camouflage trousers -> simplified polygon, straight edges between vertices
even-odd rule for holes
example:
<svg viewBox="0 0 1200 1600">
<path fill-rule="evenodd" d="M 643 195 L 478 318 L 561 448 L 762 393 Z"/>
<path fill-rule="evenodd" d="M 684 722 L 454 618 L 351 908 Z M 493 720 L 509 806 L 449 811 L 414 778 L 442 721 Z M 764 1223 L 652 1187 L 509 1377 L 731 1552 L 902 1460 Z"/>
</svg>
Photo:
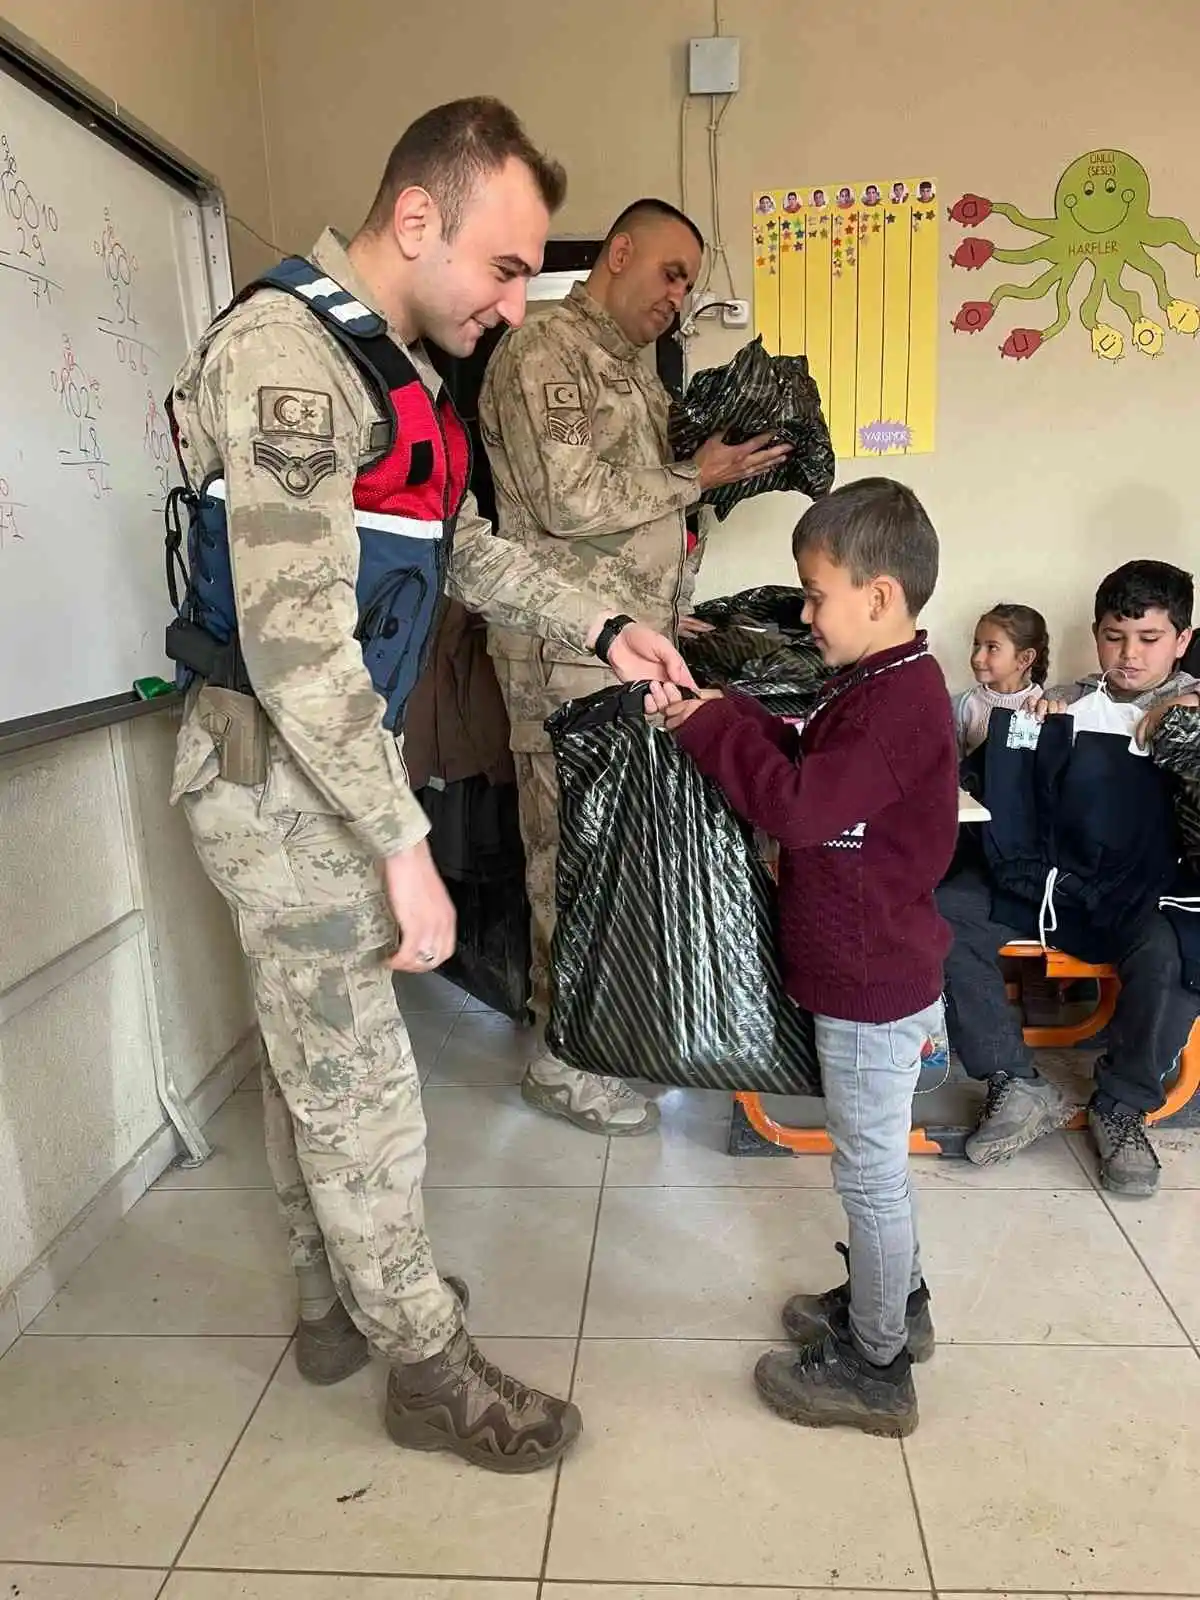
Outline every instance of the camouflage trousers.
<svg viewBox="0 0 1200 1600">
<path fill-rule="evenodd" d="M 526 863 L 525 878 L 530 910 L 531 953 L 530 1004 L 538 1030 L 544 1029 L 550 1012 L 550 955 L 556 915 L 556 872 L 559 837 L 558 790 L 553 754 L 513 752 L 518 786 L 519 818 Z"/>
<path fill-rule="evenodd" d="M 304 813 L 268 814 L 262 810 L 258 790 L 218 779 L 182 800 L 201 864 L 231 908 L 250 968 L 257 1012 L 269 1060 L 263 1074 L 267 1156 L 287 1227 L 292 1265 L 309 1282 L 326 1266 L 343 1304 L 369 1342 L 392 1362 L 418 1361 L 442 1350 L 461 1326 L 460 1304 L 438 1275 L 425 1229 L 422 1194 L 426 1131 L 418 1073 L 387 965 L 397 937 L 377 866 L 337 817 Z"/>
<path fill-rule="evenodd" d="M 617 683 L 616 677 L 600 665 L 546 663 L 536 656 L 528 659 L 496 658 L 494 664 L 510 718 L 512 748 L 517 779 L 520 823 L 526 862 L 526 888 L 531 910 L 531 1006 L 538 1029 L 543 1030 L 549 1015 L 551 988 L 551 948 L 556 916 L 556 876 L 559 836 L 559 798 L 554 756 L 543 722 L 569 699 L 581 698 Z"/>
</svg>

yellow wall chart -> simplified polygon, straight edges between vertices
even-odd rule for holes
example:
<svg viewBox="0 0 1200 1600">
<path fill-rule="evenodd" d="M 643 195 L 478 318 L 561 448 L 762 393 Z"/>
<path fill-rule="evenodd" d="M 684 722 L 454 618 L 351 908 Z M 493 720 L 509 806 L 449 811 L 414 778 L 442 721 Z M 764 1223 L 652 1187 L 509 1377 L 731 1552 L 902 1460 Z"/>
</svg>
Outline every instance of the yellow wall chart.
<svg viewBox="0 0 1200 1600">
<path fill-rule="evenodd" d="M 771 354 L 805 354 L 820 393 L 836 456 L 841 458 L 927 452 L 934 448 L 937 334 L 938 208 L 934 181 L 920 179 L 755 192 L 753 204 L 755 326 Z"/>
</svg>

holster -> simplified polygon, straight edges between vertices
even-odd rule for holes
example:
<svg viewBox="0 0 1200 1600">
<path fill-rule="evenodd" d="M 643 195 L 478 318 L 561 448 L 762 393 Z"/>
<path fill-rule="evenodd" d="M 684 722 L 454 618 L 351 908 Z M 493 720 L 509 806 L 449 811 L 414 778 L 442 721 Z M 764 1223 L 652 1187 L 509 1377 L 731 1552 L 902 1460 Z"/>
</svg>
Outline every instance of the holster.
<svg viewBox="0 0 1200 1600">
<path fill-rule="evenodd" d="M 257 785 L 265 783 L 267 777 L 268 751 L 267 721 L 261 706 L 254 697 L 227 688 L 206 684 L 198 693 L 195 709 L 202 727 L 212 736 L 218 754 L 220 776 L 227 781 L 243 785 Z"/>
</svg>

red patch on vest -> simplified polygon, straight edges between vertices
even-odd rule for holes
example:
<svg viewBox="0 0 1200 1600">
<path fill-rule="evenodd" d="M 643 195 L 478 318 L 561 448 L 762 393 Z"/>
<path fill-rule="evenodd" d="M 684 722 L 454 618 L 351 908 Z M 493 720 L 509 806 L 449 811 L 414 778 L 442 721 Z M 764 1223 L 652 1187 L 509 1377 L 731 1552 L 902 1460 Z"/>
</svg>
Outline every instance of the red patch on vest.
<svg viewBox="0 0 1200 1600">
<path fill-rule="evenodd" d="M 390 392 L 390 400 L 395 416 L 395 441 L 390 452 L 355 479 L 354 502 L 357 509 L 439 523 L 455 512 L 465 492 L 469 461 L 468 436 L 448 400 L 443 398 L 437 409 L 422 383 L 414 381 Z"/>
</svg>

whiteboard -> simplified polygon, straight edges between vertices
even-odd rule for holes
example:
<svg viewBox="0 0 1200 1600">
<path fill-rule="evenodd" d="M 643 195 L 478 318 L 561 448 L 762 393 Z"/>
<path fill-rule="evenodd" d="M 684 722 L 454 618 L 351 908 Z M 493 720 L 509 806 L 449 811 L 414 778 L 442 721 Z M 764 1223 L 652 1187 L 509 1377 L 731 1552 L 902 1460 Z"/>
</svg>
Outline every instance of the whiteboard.
<svg viewBox="0 0 1200 1600">
<path fill-rule="evenodd" d="M 228 294 L 228 251 L 219 196 L 169 180 L 133 154 L 146 137 L 131 133 L 129 148 L 121 148 L 118 116 L 52 100 L 13 74 L 0 59 L 0 548 L 0 725 L 130 693 L 135 678 L 172 675 L 162 644 L 170 607 L 165 581 L 163 512 L 167 491 L 178 480 L 164 407 L 175 370 Z M 218 248 L 213 247 L 213 214 L 220 216 Z M 177 172 L 177 159 L 167 155 L 162 167 Z"/>
</svg>

